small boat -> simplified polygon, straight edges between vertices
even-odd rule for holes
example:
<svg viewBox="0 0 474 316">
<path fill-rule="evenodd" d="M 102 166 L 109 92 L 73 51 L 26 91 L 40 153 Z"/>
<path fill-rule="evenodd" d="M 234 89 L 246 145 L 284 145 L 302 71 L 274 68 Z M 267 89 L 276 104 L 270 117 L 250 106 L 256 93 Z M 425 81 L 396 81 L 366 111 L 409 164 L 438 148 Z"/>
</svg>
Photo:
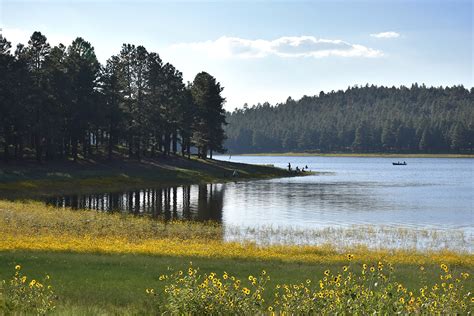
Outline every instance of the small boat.
<svg viewBox="0 0 474 316">
<path fill-rule="evenodd" d="M 405 162 L 392 162 L 393 165 L 407 165 L 407 163 Z"/>
</svg>

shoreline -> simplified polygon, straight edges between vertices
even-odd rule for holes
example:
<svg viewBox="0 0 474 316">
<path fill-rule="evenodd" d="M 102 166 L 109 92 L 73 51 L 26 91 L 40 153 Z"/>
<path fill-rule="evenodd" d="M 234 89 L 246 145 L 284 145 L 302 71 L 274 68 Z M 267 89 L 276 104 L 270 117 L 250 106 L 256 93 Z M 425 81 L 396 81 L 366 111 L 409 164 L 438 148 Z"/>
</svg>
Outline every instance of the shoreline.
<svg viewBox="0 0 474 316">
<path fill-rule="evenodd" d="M 88 160 L 51 162 L 47 164 L 38 164 L 30 162 L 18 163 L 0 163 L 0 197 L 5 198 L 23 198 L 46 197 L 56 195 L 79 194 L 90 194 L 100 192 L 115 192 L 140 189 L 147 187 L 157 187 L 202 184 L 265 179 L 284 177 L 303 176 L 298 174 L 290 173 L 285 169 L 272 166 L 247 164 L 209 159 L 205 160 L 194 158 L 188 159 L 177 156 L 165 157 L 167 158 L 145 159 L 139 162 L 134 160 L 94 161 Z M 234 170 L 238 173 L 238 177 L 233 177 Z"/>
<path fill-rule="evenodd" d="M 309 157 L 349 157 L 372 158 L 474 158 L 474 154 L 407 154 L 385 153 L 322 153 L 288 152 L 286 153 L 253 153 L 233 154 L 233 156 L 268 156 Z"/>
</svg>

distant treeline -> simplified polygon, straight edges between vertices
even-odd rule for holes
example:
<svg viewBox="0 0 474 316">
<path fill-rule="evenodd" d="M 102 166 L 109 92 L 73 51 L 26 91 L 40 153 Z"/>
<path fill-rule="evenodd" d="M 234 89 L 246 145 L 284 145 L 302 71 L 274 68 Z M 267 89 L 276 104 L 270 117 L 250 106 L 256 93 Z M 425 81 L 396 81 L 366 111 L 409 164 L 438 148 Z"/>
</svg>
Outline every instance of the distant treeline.
<svg viewBox="0 0 474 316">
<path fill-rule="evenodd" d="M 472 152 L 474 141 L 474 87 L 470 91 L 461 86 L 441 88 L 427 87 L 414 84 L 410 87 L 380 87 L 374 86 L 352 87 L 344 91 L 325 93 L 321 92 L 318 96 L 305 96 L 297 101 L 290 98 L 284 103 L 273 106 L 267 103 L 236 110 L 227 114 L 228 124 L 226 128 L 227 140 L 225 144 L 230 152 L 241 153 L 306 151 L 325 152 L 412 152 L 434 153 L 449 152 Z"/>
<path fill-rule="evenodd" d="M 165 155 L 180 150 L 183 155 L 189 154 L 191 145 L 196 147 L 200 156 L 205 158 L 208 153 L 223 151 L 225 112 L 223 108 L 224 100 L 221 96 L 222 88 L 215 78 L 205 72 L 198 73 L 193 82 L 185 85 L 181 73 L 173 65 L 163 62 L 157 53 L 149 52 L 142 46 L 124 44 L 120 52 L 109 58 L 104 66 L 98 62 L 92 44 L 79 37 L 67 47 L 61 44 L 52 48 L 45 36 L 39 32 L 34 32 L 27 45 L 19 44 L 12 54 L 10 41 L 0 35 L 0 154 L 6 161 L 34 158 L 38 161 L 84 157 L 122 155 L 138 159 L 144 156 L 153 157 L 160 152 Z"/>
</svg>

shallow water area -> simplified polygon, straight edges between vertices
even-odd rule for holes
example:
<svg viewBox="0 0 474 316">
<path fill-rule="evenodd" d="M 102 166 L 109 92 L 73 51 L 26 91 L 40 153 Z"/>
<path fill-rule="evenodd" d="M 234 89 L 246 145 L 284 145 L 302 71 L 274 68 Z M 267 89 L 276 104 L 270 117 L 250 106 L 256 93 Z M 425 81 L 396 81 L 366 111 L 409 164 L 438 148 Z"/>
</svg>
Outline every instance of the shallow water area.
<svg viewBox="0 0 474 316">
<path fill-rule="evenodd" d="M 253 181 L 238 181 L 222 184 L 194 185 L 163 188 L 145 188 L 134 192 L 102 193 L 85 196 L 62 196 L 49 199 L 47 203 L 54 205 L 151 215 L 165 220 L 182 219 L 205 221 L 210 220 L 222 223 L 225 228 L 225 240 L 254 241 L 260 244 L 314 244 L 335 243 L 342 247 L 361 243 L 374 247 L 430 249 L 457 249 L 472 252 L 473 236 L 473 159 L 425 158 L 389 158 L 293 156 L 218 156 L 217 159 L 256 164 L 271 164 L 277 167 L 286 168 L 290 162 L 293 168 L 308 167 L 315 175 L 300 177 Z M 407 166 L 394 166 L 391 162 L 406 161 Z"/>
</svg>

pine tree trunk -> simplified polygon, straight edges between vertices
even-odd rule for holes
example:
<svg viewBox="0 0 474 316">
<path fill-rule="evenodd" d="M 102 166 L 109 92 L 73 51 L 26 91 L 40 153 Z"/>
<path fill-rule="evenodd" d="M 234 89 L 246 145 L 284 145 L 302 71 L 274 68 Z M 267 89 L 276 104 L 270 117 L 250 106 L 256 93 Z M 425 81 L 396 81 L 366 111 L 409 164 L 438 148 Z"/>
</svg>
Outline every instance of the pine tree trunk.
<svg viewBox="0 0 474 316">
<path fill-rule="evenodd" d="M 111 130 L 111 128 L 109 128 L 109 132 L 108 149 L 108 159 L 111 160 L 112 160 L 113 144 L 113 138 Z"/>
<path fill-rule="evenodd" d="M 78 141 L 76 137 L 75 136 L 72 140 L 72 153 L 74 161 L 77 161 L 78 155 Z"/>
<path fill-rule="evenodd" d="M 18 155 L 18 159 L 21 160 L 23 159 L 24 146 L 23 143 L 23 139 L 20 135 L 18 142 L 19 150 Z"/>
<path fill-rule="evenodd" d="M 96 129 L 95 142 L 96 155 L 99 151 L 99 141 L 101 137 L 101 131 L 98 129 Z"/>
<path fill-rule="evenodd" d="M 161 152 L 165 151 L 163 149 L 163 135 L 160 133 L 159 132 L 157 136 L 158 144 L 158 148 L 160 152 Z"/>
<path fill-rule="evenodd" d="M 141 140 L 140 136 L 137 137 L 136 152 L 136 156 L 138 160 L 139 162 L 141 158 Z"/>
<path fill-rule="evenodd" d="M 153 140 L 151 148 L 151 157 L 153 158 L 155 157 L 156 143 L 156 137 L 157 136 L 153 135 Z"/>
<path fill-rule="evenodd" d="M 42 149 L 40 137 L 38 133 L 35 136 L 35 150 L 36 160 L 37 162 L 41 162 L 42 154 Z"/>
<path fill-rule="evenodd" d="M 129 158 L 132 158 L 133 154 L 133 138 L 130 134 L 128 144 L 128 154 Z"/>
<path fill-rule="evenodd" d="M 171 136 L 170 133 L 167 132 L 165 135 L 164 146 L 164 151 L 165 155 L 169 155 L 170 151 Z"/>
<path fill-rule="evenodd" d="M 83 144 L 82 148 L 83 150 L 83 154 L 84 160 L 87 156 L 88 138 L 88 133 L 86 132 L 83 138 Z"/>
<path fill-rule="evenodd" d="M 9 145 L 7 141 L 5 139 L 4 146 L 4 161 L 7 162 L 9 161 Z"/>
<path fill-rule="evenodd" d="M 47 161 L 51 160 L 52 156 L 51 158 L 51 141 L 49 137 L 47 137 L 46 140 L 46 149 L 45 160 Z"/>
<path fill-rule="evenodd" d="M 177 151 L 177 133 L 175 130 L 172 135 L 172 150 L 175 155 L 176 155 Z"/>
</svg>

